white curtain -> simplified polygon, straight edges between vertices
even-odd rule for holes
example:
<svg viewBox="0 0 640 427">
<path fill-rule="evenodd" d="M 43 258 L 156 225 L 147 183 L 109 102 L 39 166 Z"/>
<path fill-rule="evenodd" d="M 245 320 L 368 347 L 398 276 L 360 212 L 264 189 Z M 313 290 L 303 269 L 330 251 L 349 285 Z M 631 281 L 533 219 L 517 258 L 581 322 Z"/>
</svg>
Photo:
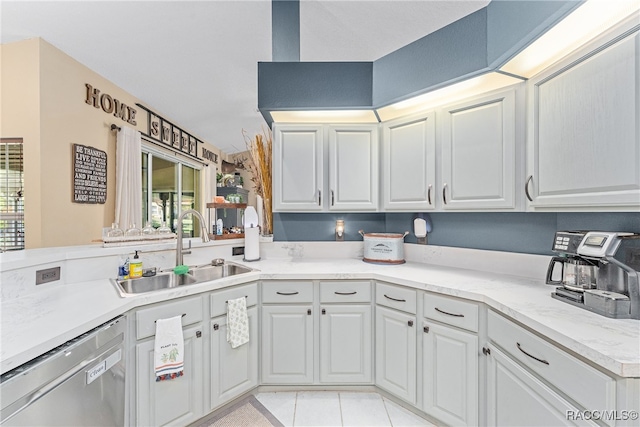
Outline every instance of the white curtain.
<svg viewBox="0 0 640 427">
<path fill-rule="evenodd" d="M 116 160 L 116 191 L 115 220 L 121 229 L 126 231 L 133 223 L 137 228 L 141 228 L 145 225 L 142 223 L 142 177 L 141 146 L 141 133 L 132 128 L 123 126 L 117 135 Z"/>
</svg>

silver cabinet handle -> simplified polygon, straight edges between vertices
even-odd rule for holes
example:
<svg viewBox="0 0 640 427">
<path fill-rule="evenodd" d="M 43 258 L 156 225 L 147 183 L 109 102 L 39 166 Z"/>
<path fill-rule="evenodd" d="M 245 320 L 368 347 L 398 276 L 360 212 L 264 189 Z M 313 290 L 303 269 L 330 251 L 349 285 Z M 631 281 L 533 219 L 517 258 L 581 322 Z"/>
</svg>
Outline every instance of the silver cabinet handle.
<svg viewBox="0 0 640 427">
<path fill-rule="evenodd" d="M 544 364 L 549 365 L 549 362 L 545 360 L 541 359 L 538 358 L 528 353 L 524 350 L 522 349 L 520 344 L 519 343 L 515 343 L 517 344 L 517 348 L 523 353 L 529 357 L 539 362 Z"/>
<path fill-rule="evenodd" d="M 427 193 L 428 199 L 428 204 L 431 205 L 432 205 L 431 193 L 432 189 L 432 185 L 430 183 L 428 186 L 428 195 Z"/>
<path fill-rule="evenodd" d="M 389 295 L 384 294 L 384 297 L 391 300 L 399 302 L 406 302 L 406 300 L 404 299 L 398 299 L 391 297 L 387 296 Z"/>
<path fill-rule="evenodd" d="M 321 203 L 321 190 L 318 190 L 318 204 L 319 206 L 323 205 Z"/>
<path fill-rule="evenodd" d="M 447 204 L 446 195 L 446 193 L 447 183 L 444 183 L 443 188 L 442 195 L 443 193 L 443 201 L 445 205 Z"/>
<path fill-rule="evenodd" d="M 455 317 L 464 317 L 464 315 L 462 314 L 455 314 L 444 311 L 436 307 L 435 306 L 435 310 L 443 314 Z"/>
<path fill-rule="evenodd" d="M 533 200 L 529 192 L 529 185 L 533 178 L 533 175 L 530 175 L 527 180 L 525 184 L 525 192 L 527 199 L 531 202 L 533 202 Z"/>
<path fill-rule="evenodd" d="M 331 190 L 331 206 L 334 206 L 334 190 Z"/>
<path fill-rule="evenodd" d="M 297 291 L 291 292 L 283 292 L 277 291 L 276 293 L 279 295 L 289 296 L 292 295 L 296 295 L 300 292 Z"/>
<path fill-rule="evenodd" d="M 350 292 L 341 292 L 335 291 L 334 293 L 337 295 L 354 295 L 358 293 L 356 291 Z"/>
</svg>

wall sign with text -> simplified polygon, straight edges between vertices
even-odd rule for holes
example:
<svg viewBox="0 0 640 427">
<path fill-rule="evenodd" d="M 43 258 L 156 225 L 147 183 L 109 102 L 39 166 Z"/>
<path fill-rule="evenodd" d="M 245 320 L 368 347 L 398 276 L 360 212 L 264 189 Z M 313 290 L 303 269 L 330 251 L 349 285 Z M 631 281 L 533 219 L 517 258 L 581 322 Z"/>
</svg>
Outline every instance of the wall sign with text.
<svg viewBox="0 0 640 427">
<path fill-rule="evenodd" d="M 200 160 L 202 159 L 198 156 L 198 147 L 203 142 L 192 135 L 140 104 L 135 104 L 139 107 L 146 111 L 148 116 L 148 132 L 145 136 L 177 151 Z M 215 163 L 218 161 L 217 154 L 208 152 L 204 155 L 206 151 L 203 146 L 203 157 Z"/>
<path fill-rule="evenodd" d="M 84 203 L 103 204 L 106 202 L 107 190 L 107 152 L 91 147 L 78 144 L 73 144 L 72 148 L 73 152 L 73 202 L 78 203 Z"/>
</svg>

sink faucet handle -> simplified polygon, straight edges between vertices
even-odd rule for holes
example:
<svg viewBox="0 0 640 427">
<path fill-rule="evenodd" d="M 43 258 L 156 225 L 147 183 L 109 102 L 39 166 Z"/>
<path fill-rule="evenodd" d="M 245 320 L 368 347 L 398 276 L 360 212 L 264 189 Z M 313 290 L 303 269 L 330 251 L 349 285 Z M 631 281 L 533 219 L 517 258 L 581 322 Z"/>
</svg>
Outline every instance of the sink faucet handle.
<svg viewBox="0 0 640 427">
<path fill-rule="evenodd" d="M 224 265 L 225 261 L 223 258 L 216 258 L 211 261 L 211 265 L 215 266 L 219 266 Z"/>
</svg>

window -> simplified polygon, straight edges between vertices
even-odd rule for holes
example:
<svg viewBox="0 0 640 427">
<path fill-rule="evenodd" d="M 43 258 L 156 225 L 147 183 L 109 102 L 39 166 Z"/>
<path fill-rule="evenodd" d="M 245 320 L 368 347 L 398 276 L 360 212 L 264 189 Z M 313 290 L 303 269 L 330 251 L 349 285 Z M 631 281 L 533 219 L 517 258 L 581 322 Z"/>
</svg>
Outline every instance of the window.
<svg viewBox="0 0 640 427">
<path fill-rule="evenodd" d="M 24 229 L 24 184 L 23 161 L 23 148 L 22 139 L 16 138 L 1 138 L 0 143 L 0 252 L 10 250 L 17 250 L 24 249 L 25 242 Z"/>
<path fill-rule="evenodd" d="M 183 211 L 190 209 L 200 210 L 201 194 L 200 167 L 165 154 L 143 147 L 142 160 L 142 175 L 143 219 L 150 222 L 154 228 L 159 228 L 163 222 L 176 233 L 178 215 Z M 200 237 L 201 227 L 197 218 L 192 216 L 188 216 L 184 219 L 183 228 L 183 235 L 187 237 Z"/>
</svg>

